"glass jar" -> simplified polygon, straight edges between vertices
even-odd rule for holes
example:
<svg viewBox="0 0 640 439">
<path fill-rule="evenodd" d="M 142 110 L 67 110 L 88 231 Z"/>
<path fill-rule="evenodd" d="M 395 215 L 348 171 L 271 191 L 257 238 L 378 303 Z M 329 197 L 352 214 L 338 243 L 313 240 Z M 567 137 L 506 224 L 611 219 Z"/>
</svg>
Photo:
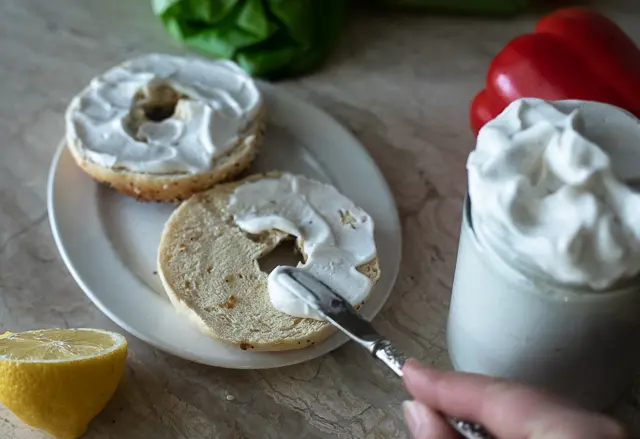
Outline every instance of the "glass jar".
<svg viewBox="0 0 640 439">
<path fill-rule="evenodd" d="M 636 278 L 611 290 L 601 291 L 568 287 L 516 263 L 496 250 L 483 246 L 476 237 L 473 227 L 470 199 L 467 195 L 464 206 L 460 240 L 447 328 L 447 340 L 450 358 L 456 370 L 505 378 L 546 389 L 574 400 L 588 408 L 601 409 L 611 404 L 628 388 L 640 363 L 640 351 L 638 344 L 640 332 L 640 279 Z"/>
</svg>

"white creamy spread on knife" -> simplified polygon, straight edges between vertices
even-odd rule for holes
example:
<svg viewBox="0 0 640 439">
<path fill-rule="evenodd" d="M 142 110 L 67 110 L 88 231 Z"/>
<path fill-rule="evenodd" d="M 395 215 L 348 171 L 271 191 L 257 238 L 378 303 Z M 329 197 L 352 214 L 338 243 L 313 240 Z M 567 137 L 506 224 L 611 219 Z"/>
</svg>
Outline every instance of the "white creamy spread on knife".
<svg viewBox="0 0 640 439">
<path fill-rule="evenodd" d="M 479 240 L 490 247 L 508 250 L 508 257 L 519 260 L 537 269 L 558 282 L 604 290 L 619 280 L 636 275 L 640 270 L 640 194 L 623 183 L 621 174 L 630 179 L 640 175 L 640 123 L 634 116 L 613 106 L 591 102 L 569 101 L 550 102 L 538 99 L 521 99 L 511 104 L 495 119 L 486 124 L 479 133 L 476 148 L 470 155 L 467 163 L 474 230 Z"/>
<path fill-rule="evenodd" d="M 368 297 L 372 284 L 369 278 L 358 271 L 357 267 L 373 260 L 376 256 L 373 220 L 369 215 L 340 193 L 334 187 L 299 176 L 284 174 L 278 178 L 266 178 L 238 186 L 230 198 L 229 211 L 234 217 L 236 224 L 244 231 L 251 234 L 277 229 L 296 237 L 306 257 L 305 263 L 299 265 L 340 294 L 354 306 L 358 305 Z M 269 274 L 268 289 L 272 305 L 281 312 L 297 317 L 321 319 L 315 311 L 291 293 L 277 279 L 278 266 Z"/>
<path fill-rule="evenodd" d="M 150 54 L 133 59 L 111 69 L 96 78 L 72 100 L 66 112 L 67 141 L 72 142 L 83 155 L 92 162 L 105 167 L 148 173 L 195 173 L 211 170 L 215 158 L 227 153 L 237 144 L 260 110 L 261 96 L 252 78 L 233 62 L 224 60 L 211 61 L 195 57 L 183 57 L 160 54 Z"/>
</svg>

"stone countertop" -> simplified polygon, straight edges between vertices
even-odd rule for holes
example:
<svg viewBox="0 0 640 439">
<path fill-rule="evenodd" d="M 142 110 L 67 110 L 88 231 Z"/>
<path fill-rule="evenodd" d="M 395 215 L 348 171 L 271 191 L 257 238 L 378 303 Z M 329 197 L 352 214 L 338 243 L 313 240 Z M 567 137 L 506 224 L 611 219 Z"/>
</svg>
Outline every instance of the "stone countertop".
<svg viewBox="0 0 640 439">
<path fill-rule="evenodd" d="M 468 123 L 468 104 L 482 84 L 489 61 L 510 38 L 533 28 L 534 16 L 504 21 L 361 12 L 351 23 L 337 53 L 323 69 L 311 75 L 279 84 L 329 112 L 357 135 L 373 155 L 393 189 L 402 219 L 404 242 L 402 271 L 385 310 L 374 323 L 406 352 L 436 367 L 449 368 L 444 331 L 455 263 L 462 201 L 466 184 L 465 159 L 474 142 Z M 3 140 L 0 168 L 0 328 L 16 331 L 49 327 L 101 327 L 118 330 L 83 294 L 63 265 L 51 237 L 46 210 L 46 186 L 49 163 L 63 131 L 63 112 L 69 99 L 96 74 L 127 57 L 148 51 L 181 52 L 152 15 L 147 1 L 61 0 L 6 0 L 0 3 L 0 130 Z M 301 365 L 266 371 L 239 371 L 200 366 L 165 354 L 130 336 L 130 350 L 126 376 L 112 401 L 90 426 L 86 439 L 327 438 L 408 438 L 398 405 L 407 397 L 395 377 L 373 363 L 364 350 L 348 344 L 333 353 Z M 635 0 L 602 1 L 605 11 L 640 42 L 640 12 Z M 24 426 L 7 410 L 0 407 L 0 437 L 7 439 L 39 439 L 47 436 Z M 640 435 L 640 392 L 630 392 L 613 412 Z"/>
</svg>

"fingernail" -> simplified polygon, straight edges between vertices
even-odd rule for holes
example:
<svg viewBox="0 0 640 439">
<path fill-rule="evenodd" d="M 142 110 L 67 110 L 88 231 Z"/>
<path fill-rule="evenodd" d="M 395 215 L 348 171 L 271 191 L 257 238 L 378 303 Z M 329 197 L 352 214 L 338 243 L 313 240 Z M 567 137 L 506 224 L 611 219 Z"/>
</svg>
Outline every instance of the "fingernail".
<svg viewBox="0 0 640 439">
<path fill-rule="evenodd" d="M 419 434 L 426 415 L 424 406 L 416 401 L 404 401 L 402 404 L 403 413 L 404 415 L 405 421 L 410 431 L 414 437 L 418 437 Z"/>
<path fill-rule="evenodd" d="M 410 358 L 406 360 L 403 366 L 403 370 L 405 370 L 409 368 L 414 367 L 417 362 L 415 359 Z"/>
</svg>

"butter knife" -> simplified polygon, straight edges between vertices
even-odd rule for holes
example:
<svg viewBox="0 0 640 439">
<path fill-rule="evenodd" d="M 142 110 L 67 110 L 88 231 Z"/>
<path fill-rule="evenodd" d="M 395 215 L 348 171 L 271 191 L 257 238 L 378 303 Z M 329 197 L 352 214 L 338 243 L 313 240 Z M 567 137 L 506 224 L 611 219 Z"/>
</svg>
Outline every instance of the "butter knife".
<svg viewBox="0 0 640 439">
<path fill-rule="evenodd" d="M 285 287 L 293 294 L 312 308 L 321 316 L 371 353 L 375 357 L 380 360 L 399 376 L 403 376 L 402 368 L 406 360 L 405 355 L 400 352 L 374 329 L 370 322 L 366 320 L 339 294 L 309 273 L 297 268 L 280 266 L 276 270 L 276 281 Z M 446 421 L 464 438 L 471 439 L 495 439 L 481 425 L 456 418 L 446 417 Z"/>
</svg>

